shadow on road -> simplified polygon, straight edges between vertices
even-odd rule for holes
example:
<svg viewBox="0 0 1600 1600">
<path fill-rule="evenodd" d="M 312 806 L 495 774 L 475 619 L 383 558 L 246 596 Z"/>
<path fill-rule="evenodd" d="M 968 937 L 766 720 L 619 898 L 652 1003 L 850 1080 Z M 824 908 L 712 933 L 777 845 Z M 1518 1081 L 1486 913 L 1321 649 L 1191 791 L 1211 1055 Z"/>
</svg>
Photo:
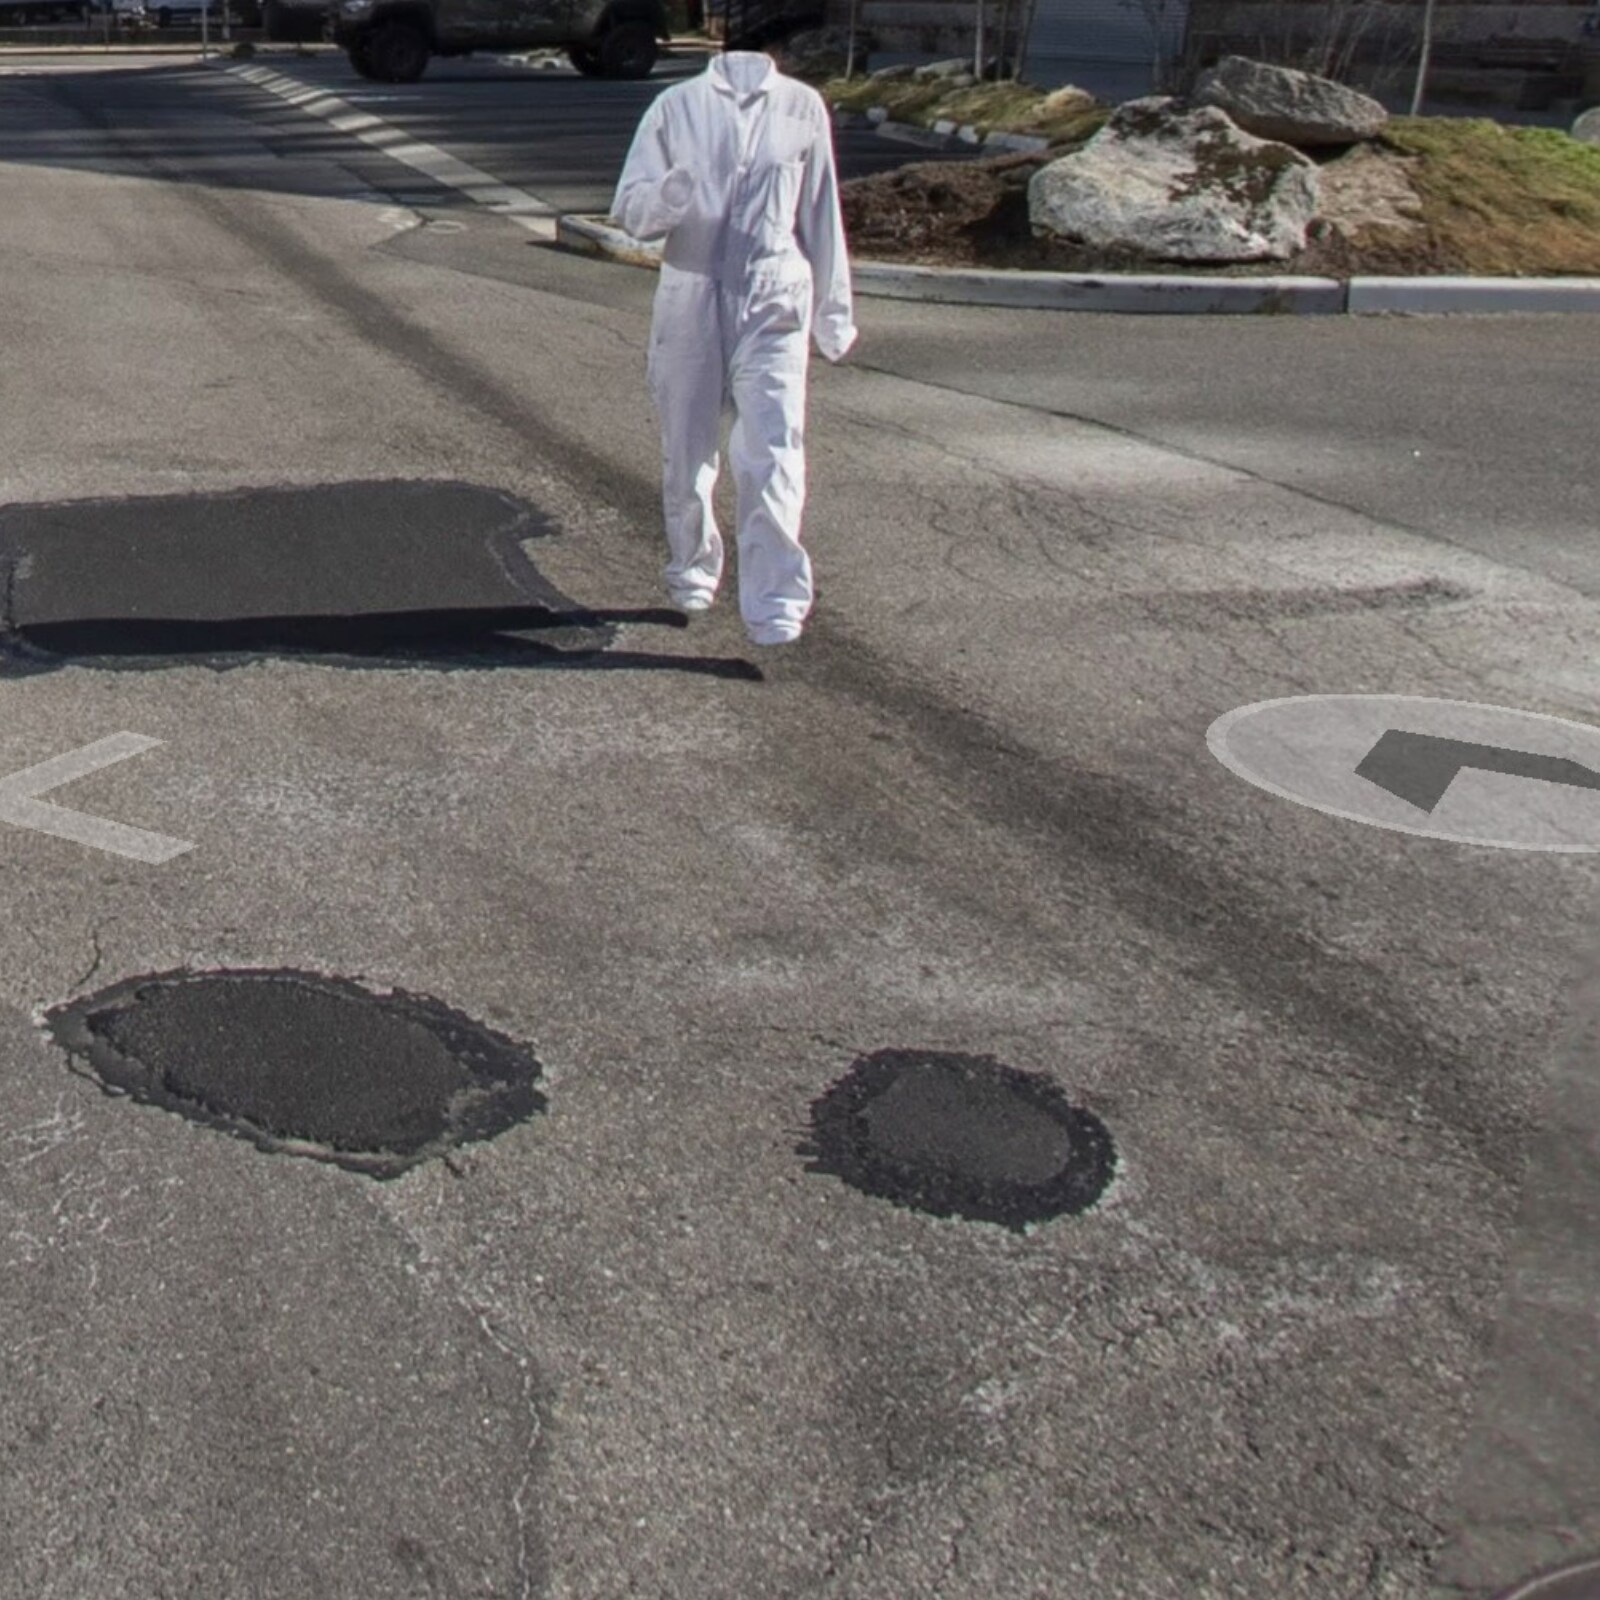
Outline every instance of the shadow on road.
<svg viewBox="0 0 1600 1600">
<path fill-rule="evenodd" d="M 608 648 L 614 628 L 621 624 L 686 627 L 686 618 L 670 609 L 553 612 L 544 608 L 512 606 L 366 614 L 259 617 L 215 620 L 168 618 L 72 619 L 32 624 L 0 634 L 0 677 L 24 676 L 75 665 L 111 670 L 146 669 L 199 663 L 221 670 L 275 657 L 336 666 L 455 669 L 533 667 L 596 670 L 671 671 L 744 681 L 765 681 L 761 669 L 745 659 L 664 654 Z"/>
<path fill-rule="evenodd" d="M 431 480 L 398 480 L 248 488 L 216 492 L 0 506 L 0 678 L 37 674 L 73 664 L 121 670 L 204 663 L 220 670 L 272 657 L 367 668 L 580 668 L 585 670 L 668 671 L 759 682 L 765 675 L 749 660 L 617 647 L 619 628 L 669 628 L 678 644 L 687 619 L 668 607 L 598 609 L 569 596 L 538 569 L 534 551 L 560 535 L 548 514 L 514 494 L 480 484 Z"/>
</svg>

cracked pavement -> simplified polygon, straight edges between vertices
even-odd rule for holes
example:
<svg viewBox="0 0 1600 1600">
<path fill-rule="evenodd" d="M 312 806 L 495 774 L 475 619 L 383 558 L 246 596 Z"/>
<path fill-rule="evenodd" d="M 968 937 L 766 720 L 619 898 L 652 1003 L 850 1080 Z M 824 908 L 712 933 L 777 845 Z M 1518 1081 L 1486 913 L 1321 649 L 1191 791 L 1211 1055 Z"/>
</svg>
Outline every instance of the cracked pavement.
<svg viewBox="0 0 1600 1600">
<path fill-rule="evenodd" d="M 0 1157 L 0 1596 L 234 1596 L 1041 1600 L 1088 1593 L 1138 1600 L 1393 1600 L 1482 1594 L 1571 1548 L 1600 1548 L 1594 1415 L 1594 858 L 1480 850 L 1343 823 L 1244 785 L 1208 754 L 1205 729 L 1233 706 L 1304 692 L 1438 694 L 1600 722 L 1595 549 L 1563 520 L 1597 499 L 1587 428 L 1600 327 L 1549 323 L 1189 326 L 866 303 L 859 363 L 814 371 L 809 527 L 822 597 L 805 645 L 734 679 L 693 669 L 748 654 L 727 604 L 690 630 L 642 617 L 618 626 L 623 665 L 154 658 L 2 675 L 4 771 L 126 728 L 164 748 L 71 785 L 62 802 L 196 841 L 159 869 L 1 829 Z M 555 529 L 522 547 L 541 578 L 596 612 L 656 604 L 655 439 L 641 372 L 650 279 L 541 249 L 489 216 L 440 231 L 325 156 L 253 146 L 250 91 L 215 74 L 152 67 L 133 74 L 0 78 L 6 189 L 6 506 L 397 480 L 477 483 L 535 508 Z M 99 1092 L 40 1033 L 41 1011 L 85 990 L 180 966 L 295 966 L 432 995 L 529 1044 L 546 1067 L 547 1115 L 385 1184 L 255 1148 Z M 1052 1077 L 1112 1130 L 1119 1169 L 1098 1206 L 1023 1234 L 915 1213 L 802 1170 L 805 1107 L 864 1054 L 898 1046 L 975 1052 Z M 1494 360 L 1510 375 L 1475 407 L 1450 383 Z M 1522 495 L 1513 514 L 1477 490 L 1497 460 Z M 1526 1461 L 1515 1496 L 1496 1496 L 1496 1463 Z M 1426 444 L 1372 422 L 1410 407 Z M 1437 443 L 1474 474 L 1414 464 Z M 200 567 L 172 577 L 179 599 L 207 593 Z M 1296 364 L 1329 386 L 1297 400 Z"/>
</svg>

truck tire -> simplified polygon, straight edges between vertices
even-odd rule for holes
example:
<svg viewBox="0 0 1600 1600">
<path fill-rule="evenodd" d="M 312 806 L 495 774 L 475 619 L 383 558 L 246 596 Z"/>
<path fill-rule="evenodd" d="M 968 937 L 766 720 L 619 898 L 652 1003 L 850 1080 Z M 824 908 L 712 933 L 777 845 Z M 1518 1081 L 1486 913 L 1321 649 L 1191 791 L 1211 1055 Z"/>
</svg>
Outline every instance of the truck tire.
<svg viewBox="0 0 1600 1600">
<path fill-rule="evenodd" d="M 648 22 L 623 22 L 612 27 L 601 40 L 598 49 L 600 76 L 616 79 L 642 79 L 649 76 L 656 62 L 658 51 L 654 30 Z"/>
<path fill-rule="evenodd" d="M 598 49 L 591 45 L 575 45 L 568 48 L 567 54 L 570 61 L 579 73 L 587 77 L 597 77 L 603 73 Z"/>
<path fill-rule="evenodd" d="M 360 77 L 372 81 L 377 81 L 377 75 L 367 56 L 366 49 L 367 39 L 362 35 L 347 48 L 347 57 L 353 69 Z"/>
<path fill-rule="evenodd" d="M 423 30 L 414 24 L 402 21 L 380 23 L 366 36 L 363 53 L 374 79 L 387 82 L 414 82 L 421 78 L 427 67 L 431 52 L 430 42 Z"/>
</svg>

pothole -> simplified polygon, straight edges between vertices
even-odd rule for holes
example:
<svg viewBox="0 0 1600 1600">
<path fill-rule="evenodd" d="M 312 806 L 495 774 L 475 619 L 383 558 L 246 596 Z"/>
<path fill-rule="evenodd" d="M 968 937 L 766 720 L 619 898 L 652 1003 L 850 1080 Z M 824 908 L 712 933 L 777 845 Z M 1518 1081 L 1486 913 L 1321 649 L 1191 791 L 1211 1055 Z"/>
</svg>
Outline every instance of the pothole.
<svg viewBox="0 0 1600 1600">
<path fill-rule="evenodd" d="M 110 1093 L 130 1096 L 278 1153 L 310 1157 L 377 1178 L 389 1178 L 460 1145 L 489 1139 L 546 1108 L 536 1084 L 543 1067 L 524 1046 L 429 997 L 399 992 L 373 993 L 347 980 L 288 970 L 246 969 L 202 972 L 181 971 L 137 977 L 49 1011 L 44 1025 L 80 1069 Z"/>
<path fill-rule="evenodd" d="M 1110 1133 L 1094 1114 L 1072 1105 L 1054 1080 L 1008 1067 L 989 1057 L 944 1052 L 888 1049 L 863 1057 L 812 1106 L 812 1137 L 798 1148 L 812 1172 L 832 1174 L 862 1191 L 932 1215 L 996 1223 L 1021 1233 L 1029 1224 L 1083 1211 L 1101 1197 L 1115 1170 L 1115 1155 Z"/>
</svg>

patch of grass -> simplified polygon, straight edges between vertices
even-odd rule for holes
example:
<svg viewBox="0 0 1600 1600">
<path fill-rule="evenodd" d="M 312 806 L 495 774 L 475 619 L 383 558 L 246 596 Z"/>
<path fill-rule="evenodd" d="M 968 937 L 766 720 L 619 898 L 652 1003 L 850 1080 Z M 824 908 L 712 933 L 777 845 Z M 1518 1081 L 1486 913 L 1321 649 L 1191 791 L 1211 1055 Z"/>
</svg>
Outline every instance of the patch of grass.
<svg viewBox="0 0 1600 1600">
<path fill-rule="evenodd" d="M 945 92 L 937 82 L 923 82 L 909 78 L 878 82 L 868 78 L 830 80 L 819 86 L 819 91 L 830 104 L 842 110 L 862 113 L 876 106 L 884 106 L 894 121 L 926 125 L 937 119 L 924 113 L 938 104 Z"/>
<path fill-rule="evenodd" d="M 1038 135 L 1063 144 L 1081 143 L 1099 129 L 1110 110 L 1081 91 L 1071 89 L 1046 92 L 1028 84 L 1006 82 L 981 84 L 951 91 L 937 81 L 925 82 L 910 78 L 883 79 L 833 79 L 818 88 L 831 105 L 847 111 L 863 112 L 875 106 L 885 106 L 892 120 L 929 128 L 941 119 L 976 128 L 981 136 L 993 131 Z"/>
<path fill-rule="evenodd" d="M 980 84 L 947 94 L 940 107 L 940 117 L 956 122 L 958 126 L 972 125 L 982 134 L 994 129 L 1011 130 L 1035 108 L 1041 98 L 1039 91 L 1027 85 L 1001 82 Z"/>
<path fill-rule="evenodd" d="M 1600 150 L 1557 130 L 1503 125 L 1483 119 L 1392 118 L 1381 136 L 1383 144 L 1415 160 L 1411 173 L 1438 264 L 1433 270 L 1495 275 L 1600 274 Z"/>
<path fill-rule="evenodd" d="M 1111 108 L 1101 105 L 1094 105 L 1074 110 L 1062 110 L 1051 113 L 1043 110 L 1031 121 L 1020 124 L 1014 131 L 1041 135 L 1050 139 L 1053 147 L 1075 147 L 1085 142 L 1100 130 L 1109 118 Z"/>
</svg>

